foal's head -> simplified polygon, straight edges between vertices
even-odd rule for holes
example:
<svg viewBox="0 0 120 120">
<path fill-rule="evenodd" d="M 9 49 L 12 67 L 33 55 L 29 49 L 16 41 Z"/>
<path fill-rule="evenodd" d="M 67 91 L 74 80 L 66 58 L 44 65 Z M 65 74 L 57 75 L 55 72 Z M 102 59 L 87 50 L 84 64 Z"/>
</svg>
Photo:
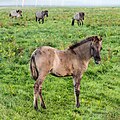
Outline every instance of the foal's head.
<svg viewBox="0 0 120 120">
<path fill-rule="evenodd" d="M 100 37 L 99 39 L 97 36 L 93 36 L 91 46 L 91 54 L 94 58 L 96 64 L 99 64 L 101 60 L 100 53 L 100 52 L 102 49 L 102 38 Z"/>
</svg>

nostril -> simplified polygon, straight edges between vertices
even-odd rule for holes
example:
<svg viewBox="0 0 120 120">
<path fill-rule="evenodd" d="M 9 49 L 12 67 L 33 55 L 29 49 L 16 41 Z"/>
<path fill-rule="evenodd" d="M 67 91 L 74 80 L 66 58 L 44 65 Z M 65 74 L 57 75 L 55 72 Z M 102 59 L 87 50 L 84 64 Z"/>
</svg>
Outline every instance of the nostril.
<svg viewBox="0 0 120 120">
<path fill-rule="evenodd" d="M 101 61 L 101 57 L 97 56 L 94 58 L 98 61 Z"/>
</svg>

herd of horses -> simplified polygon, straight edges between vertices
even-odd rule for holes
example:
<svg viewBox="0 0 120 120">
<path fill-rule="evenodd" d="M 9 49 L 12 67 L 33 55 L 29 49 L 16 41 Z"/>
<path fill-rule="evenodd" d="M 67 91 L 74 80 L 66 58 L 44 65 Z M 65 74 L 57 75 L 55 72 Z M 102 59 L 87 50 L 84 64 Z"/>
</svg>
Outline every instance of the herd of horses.
<svg viewBox="0 0 120 120">
<path fill-rule="evenodd" d="M 83 25 L 83 22 L 85 14 L 84 12 L 79 12 L 77 13 L 76 13 L 72 19 L 72 25 L 71 23 L 72 27 L 74 24 L 74 22 L 76 19 L 78 26 Z M 43 10 L 45 11 L 37 11 L 35 14 L 36 23 L 38 20 L 40 24 L 40 20 L 42 20 L 42 25 L 44 22 L 44 18 L 45 16 L 48 17 L 48 10 Z M 15 18 L 13 17 L 17 18 L 22 16 L 22 10 L 12 10 L 9 15 L 10 17 Z M 82 24 L 81 25 L 81 23 L 82 23 Z"/>
<path fill-rule="evenodd" d="M 80 84 L 83 74 L 87 69 L 90 59 L 93 57 L 96 64 L 99 64 L 101 60 L 100 53 L 100 52 L 102 48 L 102 38 L 98 36 L 92 36 L 84 39 L 79 42 L 72 45 L 67 48 L 68 49 L 63 50 L 59 50 L 49 46 L 42 46 L 36 49 L 32 54 L 30 60 L 30 69 L 32 78 L 36 81 L 34 85 L 34 107 L 37 111 L 38 107 L 38 97 L 40 97 L 41 105 L 42 108 L 46 108 L 42 95 L 42 85 L 45 78 L 48 74 L 51 74 L 58 77 L 71 76 L 73 77 L 74 89 L 76 105 L 76 107 L 79 107 L 80 105 L 79 99 L 80 91 Z M 76 14 L 75 14 L 73 18 L 72 19 L 72 24 L 70 25 L 74 25 L 74 21 L 76 20 L 78 24 L 79 25 L 83 24 L 84 16 L 85 16 L 84 12 L 80 12 Z M 40 21 L 41 19 L 43 24 L 44 22 L 44 17 L 47 16 L 48 18 L 48 12 L 46 9 L 45 11 L 37 12 L 36 11 L 35 18 L 36 16 L 36 21 Z M 20 10 L 15 10 L 17 11 L 12 11 L 9 16 L 14 17 L 18 17 L 22 16 L 22 11 Z"/>
</svg>

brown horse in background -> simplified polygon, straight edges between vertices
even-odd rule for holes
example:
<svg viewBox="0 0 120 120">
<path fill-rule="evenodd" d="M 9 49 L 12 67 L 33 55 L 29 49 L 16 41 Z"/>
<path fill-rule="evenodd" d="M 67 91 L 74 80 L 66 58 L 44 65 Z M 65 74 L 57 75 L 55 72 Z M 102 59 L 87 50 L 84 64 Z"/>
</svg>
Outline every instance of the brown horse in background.
<svg viewBox="0 0 120 120">
<path fill-rule="evenodd" d="M 95 61 L 96 64 L 99 64 L 101 60 L 100 53 L 102 46 L 102 39 L 97 36 L 91 36 L 93 37 L 89 37 L 84 40 L 80 41 L 80 42 L 73 45 L 68 48 L 69 49 L 63 50 L 58 50 L 54 48 L 47 46 L 43 46 L 39 48 L 36 49 L 33 53 L 31 57 L 30 64 L 30 68 L 33 79 L 36 80 L 36 81 L 34 85 L 34 107 L 37 111 L 38 107 L 38 96 L 40 96 L 41 104 L 42 108 L 46 108 L 44 101 L 42 97 L 42 84 L 45 79 L 45 78 L 49 73 L 56 76 L 73 76 L 74 85 L 74 89 L 76 100 L 76 107 L 79 107 L 80 105 L 79 99 L 80 89 L 80 82 L 83 74 L 87 69 L 90 59 L 91 58 L 93 57 Z"/>
</svg>

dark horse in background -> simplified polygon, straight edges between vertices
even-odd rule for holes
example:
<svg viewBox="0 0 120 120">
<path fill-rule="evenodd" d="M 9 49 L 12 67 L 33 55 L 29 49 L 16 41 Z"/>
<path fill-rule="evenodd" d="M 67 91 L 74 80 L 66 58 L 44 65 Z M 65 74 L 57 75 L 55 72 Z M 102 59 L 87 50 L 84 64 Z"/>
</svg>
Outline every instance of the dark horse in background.
<svg viewBox="0 0 120 120">
<path fill-rule="evenodd" d="M 72 26 L 73 26 L 76 19 L 78 26 L 82 25 L 81 24 L 81 22 L 83 26 L 83 22 L 85 14 L 84 12 L 78 12 L 80 13 L 76 13 L 72 19 Z"/>
<path fill-rule="evenodd" d="M 42 84 L 45 79 L 45 78 L 49 73 L 56 76 L 62 77 L 67 76 L 71 76 L 73 77 L 74 85 L 74 89 L 76 100 L 76 107 L 79 107 L 80 105 L 79 99 L 80 89 L 80 82 L 82 78 L 83 73 L 86 71 L 90 60 L 93 56 L 94 59 L 96 64 L 99 64 L 101 60 L 100 53 L 102 46 L 102 38 L 97 36 L 91 36 L 93 37 L 89 37 L 69 47 L 69 48 L 65 50 L 59 50 L 49 46 L 43 46 L 36 49 L 31 56 L 30 65 L 31 74 L 34 80 L 36 81 L 34 85 L 34 107 L 37 111 L 38 107 L 38 96 L 40 96 L 41 106 L 42 108 L 46 108 L 42 95 Z"/>
<path fill-rule="evenodd" d="M 44 22 L 44 18 L 45 16 L 48 17 L 48 10 L 44 10 L 46 11 L 37 11 L 35 15 L 36 19 L 36 23 L 38 20 L 40 24 L 40 20 L 42 20 L 42 25 Z"/>
</svg>

